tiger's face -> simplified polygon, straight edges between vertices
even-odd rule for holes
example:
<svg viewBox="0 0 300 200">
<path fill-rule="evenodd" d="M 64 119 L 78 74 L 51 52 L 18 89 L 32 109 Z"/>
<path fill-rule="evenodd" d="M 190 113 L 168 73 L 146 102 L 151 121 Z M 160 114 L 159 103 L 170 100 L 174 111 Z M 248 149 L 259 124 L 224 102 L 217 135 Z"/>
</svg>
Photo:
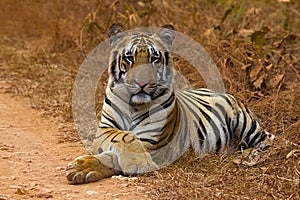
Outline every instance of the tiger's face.
<svg viewBox="0 0 300 200">
<path fill-rule="evenodd" d="M 172 26 L 168 26 L 163 28 L 155 34 L 139 32 L 131 33 L 124 33 L 124 27 L 115 24 L 111 26 L 109 34 L 112 47 L 112 52 L 110 61 L 109 76 L 109 86 L 111 90 L 125 100 L 132 106 L 139 106 L 147 104 L 159 97 L 170 90 L 170 85 L 172 81 L 172 73 L 169 49 L 175 36 L 174 30 Z"/>
</svg>

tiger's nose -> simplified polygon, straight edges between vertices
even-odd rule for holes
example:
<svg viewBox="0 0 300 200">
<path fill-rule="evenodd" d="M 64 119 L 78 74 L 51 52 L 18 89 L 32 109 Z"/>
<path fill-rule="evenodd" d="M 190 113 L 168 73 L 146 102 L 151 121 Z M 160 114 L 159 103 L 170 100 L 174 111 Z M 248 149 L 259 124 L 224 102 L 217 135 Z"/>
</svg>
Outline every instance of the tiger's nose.
<svg viewBox="0 0 300 200">
<path fill-rule="evenodd" d="M 143 88 L 148 85 L 150 81 L 148 80 L 137 80 L 139 79 L 135 80 L 135 83 L 142 88 Z"/>
</svg>

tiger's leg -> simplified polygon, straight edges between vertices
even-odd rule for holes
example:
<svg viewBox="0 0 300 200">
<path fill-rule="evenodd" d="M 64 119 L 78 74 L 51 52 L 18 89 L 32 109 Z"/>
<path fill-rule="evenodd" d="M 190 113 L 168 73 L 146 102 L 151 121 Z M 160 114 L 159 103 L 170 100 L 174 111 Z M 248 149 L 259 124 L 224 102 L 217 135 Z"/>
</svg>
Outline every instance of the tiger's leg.
<svg viewBox="0 0 300 200">
<path fill-rule="evenodd" d="M 150 154 L 146 149 L 142 141 L 134 134 L 130 132 L 125 131 L 112 128 L 101 129 L 101 132 L 99 132 L 98 137 L 94 140 L 93 147 L 93 152 L 96 154 L 100 152 L 109 150 L 115 152 L 116 156 L 117 162 L 122 172 L 127 175 L 131 175 L 144 173 L 158 169 L 156 165 L 153 161 Z"/>
<path fill-rule="evenodd" d="M 235 136 L 240 142 L 240 146 L 243 148 L 254 148 L 257 150 L 263 150 L 272 144 L 275 137 L 274 135 L 262 129 L 256 117 L 244 104 L 240 102 L 230 95 L 228 95 L 228 99 L 232 102 L 231 105 L 233 109 L 231 120 L 232 124 L 231 125 L 231 129 L 233 130 L 233 134 L 235 134 Z"/>
<path fill-rule="evenodd" d="M 75 184 L 96 181 L 117 174 L 123 173 L 127 175 L 132 175 L 144 173 L 151 171 L 157 170 L 157 166 L 152 160 L 151 156 L 146 150 L 142 142 L 132 133 L 110 128 L 102 129 L 94 141 L 93 146 L 93 153 L 96 155 L 78 157 L 67 166 L 67 176 L 68 180 Z"/>
</svg>

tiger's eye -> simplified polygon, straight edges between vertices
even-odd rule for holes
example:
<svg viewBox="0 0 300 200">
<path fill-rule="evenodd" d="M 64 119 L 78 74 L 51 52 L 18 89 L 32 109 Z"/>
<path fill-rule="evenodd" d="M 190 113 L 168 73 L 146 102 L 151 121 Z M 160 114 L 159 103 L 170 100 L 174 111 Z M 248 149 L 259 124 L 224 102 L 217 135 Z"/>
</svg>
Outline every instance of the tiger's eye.
<svg viewBox="0 0 300 200">
<path fill-rule="evenodd" d="M 129 62 L 133 63 L 134 59 L 134 57 L 132 56 L 126 56 L 125 59 Z"/>
<path fill-rule="evenodd" d="M 160 57 L 154 57 L 154 56 L 150 58 L 150 62 L 153 63 L 159 63 L 161 61 Z"/>
</svg>

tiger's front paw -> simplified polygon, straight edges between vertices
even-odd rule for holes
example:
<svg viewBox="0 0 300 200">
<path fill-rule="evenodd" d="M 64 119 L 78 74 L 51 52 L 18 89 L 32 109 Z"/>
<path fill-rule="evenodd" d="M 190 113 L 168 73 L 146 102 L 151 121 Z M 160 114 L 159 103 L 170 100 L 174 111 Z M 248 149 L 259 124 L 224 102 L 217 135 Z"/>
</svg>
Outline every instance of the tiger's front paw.
<svg viewBox="0 0 300 200">
<path fill-rule="evenodd" d="M 85 155 L 87 156 L 81 156 L 77 158 L 68 164 L 66 170 L 66 176 L 68 180 L 69 181 L 73 184 L 78 184 L 92 182 L 97 181 L 104 178 L 110 177 L 116 174 L 117 174 L 116 170 L 110 168 L 105 165 L 103 165 L 95 156 L 89 155 Z"/>
</svg>

